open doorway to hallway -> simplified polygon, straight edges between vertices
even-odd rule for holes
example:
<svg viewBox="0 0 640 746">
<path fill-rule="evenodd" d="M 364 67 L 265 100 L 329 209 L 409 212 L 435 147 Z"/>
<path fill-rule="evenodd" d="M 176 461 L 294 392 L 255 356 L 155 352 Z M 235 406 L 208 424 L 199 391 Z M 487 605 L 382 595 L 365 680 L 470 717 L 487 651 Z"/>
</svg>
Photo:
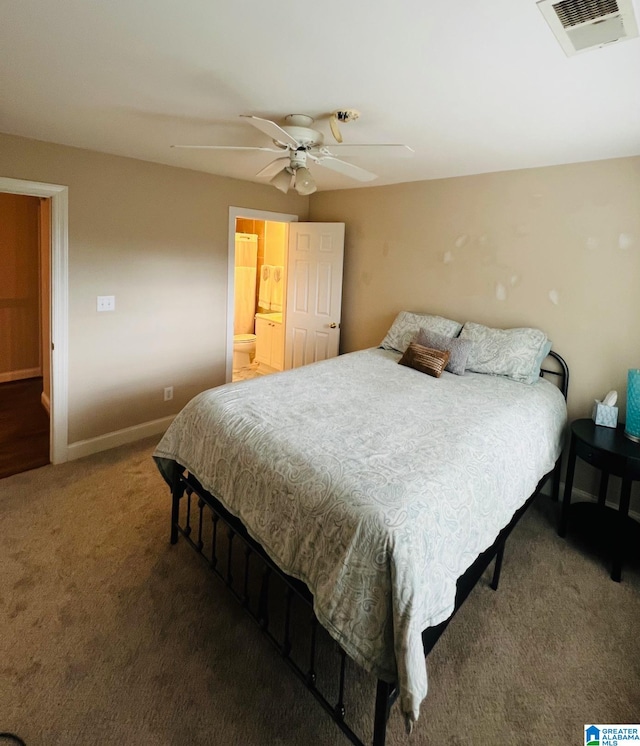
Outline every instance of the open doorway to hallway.
<svg viewBox="0 0 640 746">
<path fill-rule="evenodd" d="M 33 196 L 0 193 L 0 317 L 0 478 L 44 465 L 50 462 L 50 268 L 50 199 Z"/>
</svg>

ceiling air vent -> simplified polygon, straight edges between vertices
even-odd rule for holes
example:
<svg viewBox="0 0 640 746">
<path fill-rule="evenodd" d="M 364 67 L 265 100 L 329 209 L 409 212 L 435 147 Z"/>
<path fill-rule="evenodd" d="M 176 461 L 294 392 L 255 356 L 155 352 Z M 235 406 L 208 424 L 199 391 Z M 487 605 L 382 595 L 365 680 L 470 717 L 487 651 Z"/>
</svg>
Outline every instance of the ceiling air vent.
<svg viewBox="0 0 640 746">
<path fill-rule="evenodd" d="M 540 0 L 537 4 L 565 52 L 569 56 L 614 42 L 629 39 L 638 36 L 638 28 L 634 14 L 632 0 L 559 0 Z"/>
</svg>

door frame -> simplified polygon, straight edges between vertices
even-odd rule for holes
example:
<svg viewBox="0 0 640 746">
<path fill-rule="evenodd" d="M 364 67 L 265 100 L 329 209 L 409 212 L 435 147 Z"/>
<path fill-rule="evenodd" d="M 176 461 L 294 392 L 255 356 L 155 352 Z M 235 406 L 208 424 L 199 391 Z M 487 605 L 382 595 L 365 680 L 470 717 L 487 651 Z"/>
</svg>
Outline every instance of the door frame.
<svg viewBox="0 0 640 746">
<path fill-rule="evenodd" d="M 51 233 L 50 250 L 51 270 L 50 279 L 51 369 L 50 423 L 50 461 L 55 464 L 68 461 L 68 186 L 0 177 L 0 192 L 51 199 Z"/>
<path fill-rule="evenodd" d="M 225 382 L 232 382 L 233 352 L 233 337 L 235 290 L 234 282 L 235 268 L 235 244 L 236 218 L 244 218 L 284 223 L 299 222 L 299 215 L 288 214 L 230 206 L 229 211 L 228 244 L 227 308 L 226 341 L 225 368 Z"/>
</svg>

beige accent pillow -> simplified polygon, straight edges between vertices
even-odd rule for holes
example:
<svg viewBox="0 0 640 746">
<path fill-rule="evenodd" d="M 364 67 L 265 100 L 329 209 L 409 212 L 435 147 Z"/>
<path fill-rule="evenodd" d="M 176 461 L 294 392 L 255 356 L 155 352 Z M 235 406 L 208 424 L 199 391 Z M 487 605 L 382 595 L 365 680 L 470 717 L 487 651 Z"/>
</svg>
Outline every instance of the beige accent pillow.
<svg viewBox="0 0 640 746">
<path fill-rule="evenodd" d="M 450 355 L 449 351 L 440 351 L 411 342 L 398 363 L 410 367 L 434 377 L 439 378 L 448 363 Z"/>
</svg>

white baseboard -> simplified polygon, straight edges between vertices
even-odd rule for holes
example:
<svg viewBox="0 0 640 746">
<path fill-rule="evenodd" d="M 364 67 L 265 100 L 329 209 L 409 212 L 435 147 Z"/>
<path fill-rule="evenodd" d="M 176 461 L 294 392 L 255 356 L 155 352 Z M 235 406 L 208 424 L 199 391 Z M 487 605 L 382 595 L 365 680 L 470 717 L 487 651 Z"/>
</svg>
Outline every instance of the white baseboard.
<svg viewBox="0 0 640 746">
<path fill-rule="evenodd" d="M 41 403 L 43 407 L 50 416 L 50 400 L 48 396 L 46 395 L 44 391 L 43 391 L 41 395 Z"/>
<path fill-rule="evenodd" d="M 584 490 L 574 487 L 572 490 L 572 502 L 584 501 L 587 502 L 597 503 L 598 497 Z M 550 496 L 552 480 L 550 478 L 541 491 L 541 493 Z M 614 510 L 618 510 L 618 503 L 607 498 L 606 505 Z M 559 493 L 559 503 L 562 503 L 565 486 L 564 482 L 561 481 Z M 629 510 L 629 516 L 640 522 L 640 513 L 634 510 Z M 613 490 L 610 493 L 615 494 Z"/>
<path fill-rule="evenodd" d="M 8 382 L 38 377 L 42 376 L 42 369 L 38 367 L 36 368 L 26 369 L 1 373 L 0 374 L 0 383 Z"/>
<path fill-rule="evenodd" d="M 176 416 L 173 415 L 119 430 L 89 439 L 76 442 L 68 445 L 68 460 L 73 460 L 119 446 L 134 442 L 150 436 L 163 434 Z"/>
</svg>

